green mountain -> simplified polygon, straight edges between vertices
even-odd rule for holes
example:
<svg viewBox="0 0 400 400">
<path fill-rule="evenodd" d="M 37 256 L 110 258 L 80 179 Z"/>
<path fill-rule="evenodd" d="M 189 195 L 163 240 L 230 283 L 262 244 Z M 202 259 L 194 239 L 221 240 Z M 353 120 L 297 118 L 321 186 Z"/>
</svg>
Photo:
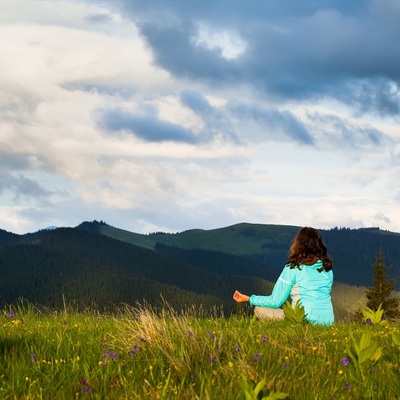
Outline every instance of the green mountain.
<svg viewBox="0 0 400 400">
<path fill-rule="evenodd" d="M 61 308 L 65 299 L 69 303 L 75 303 L 77 307 L 94 306 L 102 310 L 111 309 L 122 304 L 145 303 L 156 306 L 160 305 L 163 299 L 175 308 L 184 308 L 191 305 L 201 305 L 206 309 L 216 306 L 231 310 L 233 306 L 231 296 L 236 288 L 243 287 L 252 292 L 262 293 L 271 290 L 271 283 L 254 277 L 226 276 L 194 267 L 189 264 L 166 255 L 101 235 L 90 233 L 80 229 L 68 228 L 62 228 L 52 231 L 43 231 L 27 235 L 10 235 L 1 230 L 0 238 L 8 237 L 10 243 L 0 246 L 0 284 L 2 288 L 0 299 L 0 305 L 14 304 L 22 297 L 33 303 L 53 308 Z"/>
<path fill-rule="evenodd" d="M 58 309 L 63 307 L 64 301 L 79 308 L 88 306 L 103 310 L 110 310 L 123 304 L 148 304 L 159 307 L 164 300 L 177 309 L 200 304 L 205 310 L 217 306 L 229 312 L 236 308 L 232 298 L 233 291 L 237 289 L 249 294 L 269 294 L 286 260 L 288 247 L 300 227 L 253 224 L 241 224 L 213 230 L 192 230 L 175 234 L 158 233 L 143 235 L 112 227 L 103 222 L 85 222 L 74 228 L 61 228 L 20 235 L 0 230 L 0 305 L 14 304 L 22 297 L 35 304 Z M 399 274 L 400 246 L 400 235 L 375 228 L 354 230 L 346 229 L 336 229 L 321 231 L 334 262 L 335 283 L 332 294 L 336 315 L 341 319 L 363 306 L 366 286 L 372 284 L 373 266 L 380 247 L 386 256 L 386 265 L 393 265 L 392 274 L 395 278 Z"/>
<path fill-rule="evenodd" d="M 274 281 L 287 259 L 287 253 L 293 238 L 300 228 L 295 226 L 269 225 L 243 223 L 223 228 L 211 230 L 190 230 L 174 234 L 158 233 L 143 235 L 115 228 L 104 223 L 92 222 L 86 222 L 77 227 L 140 246 L 158 251 L 163 250 L 178 258 L 194 263 L 200 256 L 199 250 L 205 251 L 204 256 L 212 257 L 209 252 L 216 252 L 238 256 L 263 263 L 262 272 L 254 272 L 253 275 Z M 397 278 L 400 274 L 400 234 L 373 228 L 351 229 L 345 228 L 328 230 L 320 230 L 334 263 L 334 269 L 335 279 L 340 282 L 351 285 L 369 286 L 373 284 L 373 268 L 380 248 L 385 256 L 385 263 L 391 267 L 391 276 Z M 189 250 L 197 250 L 196 256 L 189 256 Z M 400 279 L 395 289 L 400 289 Z"/>
</svg>

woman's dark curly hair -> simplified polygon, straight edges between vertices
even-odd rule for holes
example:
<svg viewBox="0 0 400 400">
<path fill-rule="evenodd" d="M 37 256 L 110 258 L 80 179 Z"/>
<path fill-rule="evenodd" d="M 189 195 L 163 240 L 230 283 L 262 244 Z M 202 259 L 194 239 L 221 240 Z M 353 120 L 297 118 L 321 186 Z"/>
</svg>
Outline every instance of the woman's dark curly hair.
<svg viewBox="0 0 400 400">
<path fill-rule="evenodd" d="M 332 268 L 332 260 L 328 255 L 326 246 L 325 246 L 321 235 L 316 229 L 309 227 L 303 227 L 294 238 L 291 246 L 289 250 L 289 256 L 287 264 L 290 264 L 290 268 L 300 268 L 300 264 L 311 262 L 316 258 L 321 259 L 323 263 L 323 267 L 319 269 L 319 273 L 324 270 L 329 272 Z"/>
</svg>

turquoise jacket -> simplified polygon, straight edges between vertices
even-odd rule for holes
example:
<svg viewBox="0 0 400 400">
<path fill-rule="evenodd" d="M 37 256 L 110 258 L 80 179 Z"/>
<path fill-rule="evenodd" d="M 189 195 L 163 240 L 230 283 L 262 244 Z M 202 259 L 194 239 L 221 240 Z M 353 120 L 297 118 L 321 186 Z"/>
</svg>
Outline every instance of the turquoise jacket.
<svg viewBox="0 0 400 400">
<path fill-rule="evenodd" d="M 330 325 L 334 323 L 334 316 L 330 293 L 332 288 L 333 278 L 332 270 L 327 273 L 324 269 L 321 273 L 316 270 L 323 266 L 322 260 L 318 260 L 315 264 L 311 265 L 300 264 L 301 269 L 297 268 L 290 269 L 290 265 L 286 265 L 276 283 L 270 296 L 262 296 L 252 295 L 249 301 L 252 306 L 256 306 L 274 308 L 279 308 L 287 299 L 294 285 L 297 283 L 300 295 L 300 303 L 304 308 L 307 315 L 306 320 L 312 323 Z"/>
</svg>

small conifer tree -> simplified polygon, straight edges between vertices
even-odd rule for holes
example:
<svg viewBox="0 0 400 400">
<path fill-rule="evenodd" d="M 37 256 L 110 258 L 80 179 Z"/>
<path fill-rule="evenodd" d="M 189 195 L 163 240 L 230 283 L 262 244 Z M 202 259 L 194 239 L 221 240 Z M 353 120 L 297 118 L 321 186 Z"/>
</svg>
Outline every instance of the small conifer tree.
<svg viewBox="0 0 400 400">
<path fill-rule="evenodd" d="M 374 286 L 372 287 L 368 287 L 366 291 L 367 303 L 367 307 L 374 311 L 377 311 L 380 305 L 384 312 L 383 317 L 386 319 L 392 319 L 400 317 L 399 298 L 391 296 L 397 280 L 388 278 L 387 273 L 388 268 L 384 263 L 384 258 L 382 249 L 380 249 L 374 269 L 374 280 L 373 278 Z"/>
</svg>

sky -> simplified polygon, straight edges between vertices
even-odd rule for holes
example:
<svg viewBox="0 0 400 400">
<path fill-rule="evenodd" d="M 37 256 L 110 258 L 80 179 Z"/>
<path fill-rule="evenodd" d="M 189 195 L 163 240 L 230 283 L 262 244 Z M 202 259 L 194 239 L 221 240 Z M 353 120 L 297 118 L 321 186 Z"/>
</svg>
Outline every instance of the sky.
<svg viewBox="0 0 400 400">
<path fill-rule="evenodd" d="M 243 222 L 314 227 L 318 229 L 375 227 L 400 233 L 400 24 L 400 2 L 396 0 L 309 1 L 285 0 L 195 0 L 95 1 L 0 0 L 0 229 L 20 234 L 51 227 L 74 227 L 84 221 L 101 220 L 115 227 L 139 233 L 179 232 L 191 229 L 215 229 Z"/>
</svg>

